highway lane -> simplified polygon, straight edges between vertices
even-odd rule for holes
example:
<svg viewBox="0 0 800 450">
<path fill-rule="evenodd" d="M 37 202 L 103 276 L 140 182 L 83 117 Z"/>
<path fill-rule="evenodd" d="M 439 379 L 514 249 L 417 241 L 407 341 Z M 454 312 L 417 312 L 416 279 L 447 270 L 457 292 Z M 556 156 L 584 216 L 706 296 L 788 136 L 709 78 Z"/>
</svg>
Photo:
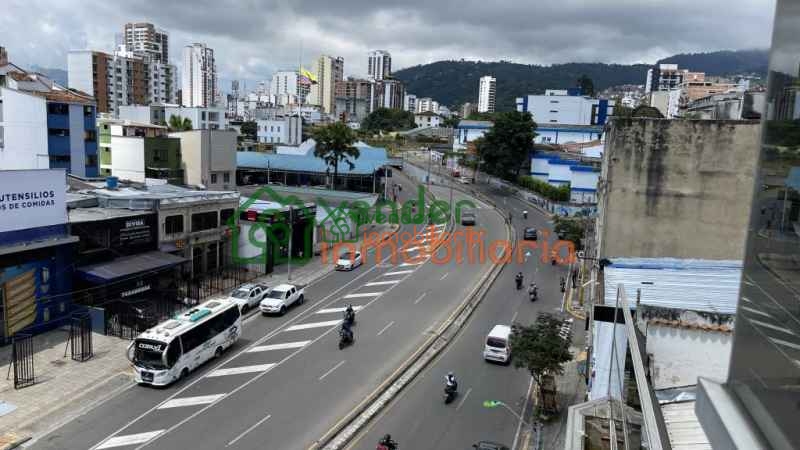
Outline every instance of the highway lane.
<svg viewBox="0 0 800 450">
<path fill-rule="evenodd" d="M 306 300 L 304 304 L 292 309 L 286 316 L 265 318 L 252 314 L 245 322 L 243 338 L 224 355 L 221 361 L 211 361 L 190 375 L 188 379 L 177 383 L 165 389 L 146 388 L 133 385 L 107 401 L 44 436 L 36 436 L 34 441 L 27 447 L 47 449 L 88 448 L 105 438 L 110 432 L 119 428 L 155 406 L 169 396 L 205 375 L 212 368 L 227 361 L 233 355 L 257 340 L 304 316 L 329 297 L 333 298 L 350 288 L 356 287 L 380 268 L 375 267 L 375 257 L 367 257 L 364 265 L 351 272 L 333 272 L 325 276 L 306 288 Z M 400 195 L 400 201 L 407 200 L 414 193 L 413 185 L 401 178 L 397 180 L 405 186 Z M 410 225 L 401 225 L 400 233 L 414 231 L 414 227 Z"/>
<path fill-rule="evenodd" d="M 134 448 L 161 433 L 159 439 L 151 440 L 147 448 L 223 448 L 229 444 L 234 448 L 303 448 L 375 387 L 426 337 L 425 333 L 448 315 L 450 310 L 464 297 L 483 267 L 456 267 L 452 264 L 436 265 L 430 263 L 420 266 L 401 266 L 381 265 L 343 292 L 353 297 L 347 298 L 337 293 L 324 305 L 303 311 L 306 315 L 291 325 L 324 323 L 339 320 L 341 313 L 320 312 L 350 303 L 367 308 L 359 312 L 355 345 L 340 353 L 336 348 L 335 326 L 330 324 L 295 330 L 283 330 L 259 342 L 259 346 L 283 346 L 303 342 L 303 346 L 244 353 L 222 369 L 234 368 L 248 373 L 214 373 L 194 374 L 192 379 L 202 378 L 202 382 L 187 384 L 177 390 L 167 389 L 173 401 L 145 409 L 146 414 L 123 427 L 100 424 L 87 417 L 79 434 L 60 433 L 61 439 L 39 441 L 48 444 L 47 448 L 82 448 L 87 439 L 83 434 L 96 436 L 98 429 L 111 439 L 103 440 L 101 448 Z M 127 404 L 116 402 L 116 408 L 105 408 L 106 417 L 128 408 Z M 493 228 L 496 233 L 504 228 L 500 219 L 495 214 Z M 384 280 L 411 277 L 408 281 L 386 284 Z M 488 216 L 486 223 L 493 223 L 488 210 L 478 214 Z M 89 439 L 90 445 L 100 443 L 101 439 Z"/>
<path fill-rule="evenodd" d="M 484 361 L 481 355 L 487 333 L 495 324 L 532 323 L 540 312 L 556 312 L 560 310 L 562 296 L 558 282 L 560 276 L 566 276 L 567 268 L 540 263 L 538 254 L 534 253 L 525 263 L 506 266 L 463 330 L 442 354 L 370 426 L 355 439 L 348 448 L 368 450 L 374 449 L 381 436 L 389 432 L 402 448 L 441 450 L 466 449 L 479 440 L 496 441 L 511 447 L 518 430 L 519 421 L 503 408 L 486 409 L 481 406 L 484 400 L 500 400 L 521 412 L 530 384 L 530 377 L 526 371 Z M 552 228 L 549 220 L 529 206 L 498 191 L 491 191 L 490 195 L 499 206 L 515 211 L 513 223 L 520 237 L 525 226 L 533 226 L 540 230 Z M 535 275 L 541 298 L 535 303 L 530 302 L 525 291 L 517 291 L 514 285 L 514 275 L 522 270 L 527 284 Z M 459 381 L 459 395 L 450 406 L 443 403 L 444 374 L 453 370 Z M 523 221 L 521 211 L 529 210 L 529 219 Z"/>
</svg>

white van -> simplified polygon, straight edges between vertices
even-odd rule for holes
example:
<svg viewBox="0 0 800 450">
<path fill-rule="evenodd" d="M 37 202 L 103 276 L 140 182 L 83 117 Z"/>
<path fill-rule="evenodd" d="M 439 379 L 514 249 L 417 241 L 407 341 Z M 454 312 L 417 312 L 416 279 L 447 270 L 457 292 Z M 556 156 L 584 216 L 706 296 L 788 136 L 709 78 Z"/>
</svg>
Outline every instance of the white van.
<svg viewBox="0 0 800 450">
<path fill-rule="evenodd" d="M 503 363 L 509 363 L 511 356 L 510 339 L 511 331 L 511 327 L 506 325 L 495 325 L 489 333 L 486 339 L 483 354 L 484 359 L 488 361 L 495 361 Z"/>
</svg>

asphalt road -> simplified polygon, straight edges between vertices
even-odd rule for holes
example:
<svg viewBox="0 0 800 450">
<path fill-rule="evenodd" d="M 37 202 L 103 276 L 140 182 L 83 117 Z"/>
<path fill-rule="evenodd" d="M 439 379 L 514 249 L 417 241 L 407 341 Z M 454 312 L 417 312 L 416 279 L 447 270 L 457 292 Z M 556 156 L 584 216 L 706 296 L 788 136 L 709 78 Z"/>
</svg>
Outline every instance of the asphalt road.
<svg viewBox="0 0 800 450">
<path fill-rule="evenodd" d="M 531 379 L 525 370 L 483 361 L 482 352 L 487 333 L 495 324 L 532 323 L 540 312 L 560 312 L 562 297 L 559 286 L 559 276 L 567 274 L 568 268 L 539 262 L 540 254 L 534 253 L 527 261 L 506 266 L 463 330 L 439 357 L 364 431 L 350 444 L 349 449 L 373 450 L 381 436 L 389 432 L 399 444 L 400 448 L 440 450 L 471 449 L 471 445 L 481 440 L 498 442 L 512 448 L 520 426 L 519 421 L 509 412 L 502 408 L 488 409 L 481 407 L 484 400 L 500 400 L 522 413 Z M 500 207 L 513 211 L 513 224 L 520 238 L 525 226 L 533 226 L 540 230 L 553 227 L 548 219 L 529 206 L 496 190 L 486 191 Z M 459 381 L 459 396 L 449 405 L 443 404 L 444 377 L 448 371 L 453 371 Z M 519 270 L 523 272 L 527 285 L 533 277 L 539 287 L 539 300 L 533 303 L 529 301 L 526 290 L 516 291 L 514 277 Z M 522 211 L 527 209 L 530 213 L 527 220 L 522 219 Z"/>
<path fill-rule="evenodd" d="M 445 319 L 464 298 L 489 265 L 427 262 L 421 265 L 386 262 L 374 265 L 373 257 L 365 265 L 349 273 L 332 273 L 306 288 L 306 302 L 282 318 L 254 316 L 245 322 L 243 338 L 218 362 L 213 360 L 184 381 L 163 390 L 135 386 L 35 442 L 31 447 L 45 449 L 118 448 L 179 449 L 305 449 L 376 387 L 427 338 L 427 334 Z M 341 351 L 337 349 L 340 309 L 349 303 L 357 307 L 356 344 Z M 481 209 L 477 217 L 491 239 L 506 239 L 504 223 L 492 210 Z M 407 185 L 401 195 L 409 195 L 413 190 Z"/>
</svg>

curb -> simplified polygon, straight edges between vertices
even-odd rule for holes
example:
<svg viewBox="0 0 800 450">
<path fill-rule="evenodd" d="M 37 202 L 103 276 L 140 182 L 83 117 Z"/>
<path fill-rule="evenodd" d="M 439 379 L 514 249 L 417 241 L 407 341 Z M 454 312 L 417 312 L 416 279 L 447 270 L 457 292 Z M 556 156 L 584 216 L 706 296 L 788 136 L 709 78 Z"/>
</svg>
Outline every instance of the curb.
<svg viewBox="0 0 800 450">
<path fill-rule="evenodd" d="M 12 433 L 8 433 L 12 435 L 11 438 L 12 440 L 6 443 L 0 442 L 3 445 L 0 450 L 9 450 L 17 448 L 32 439 L 32 436 L 26 436 L 18 438 Z M 0 440 L 4 439 L 4 436 L 0 436 Z"/>
<path fill-rule="evenodd" d="M 343 448 L 387 405 L 448 345 L 452 337 L 457 334 L 483 299 L 504 266 L 502 263 L 496 263 L 481 278 L 467 297 L 442 324 L 436 332 L 376 389 L 310 447 L 312 449 L 338 450 Z M 510 242 L 514 242 L 515 230 L 506 223 L 506 229 Z M 511 250 L 513 256 L 514 246 Z"/>
</svg>

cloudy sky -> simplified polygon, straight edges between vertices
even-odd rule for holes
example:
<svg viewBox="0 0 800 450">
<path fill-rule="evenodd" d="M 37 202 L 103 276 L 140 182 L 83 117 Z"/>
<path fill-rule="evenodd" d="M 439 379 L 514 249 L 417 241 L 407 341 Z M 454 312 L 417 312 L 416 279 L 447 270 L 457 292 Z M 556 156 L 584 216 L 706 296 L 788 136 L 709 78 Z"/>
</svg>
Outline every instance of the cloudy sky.
<svg viewBox="0 0 800 450">
<path fill-rule="evenodd" d="M 24 67 L 36 64 L 45 67 L 66 68 L 66 53 L 73 49 L 113 50 L 115 36 L 128 21 L 149 21 L 171 33 L 170 59 L 180 67 L 180 47 L 190 42 L 204 42 L 215 49 L 221 79 L 267 79 L 275 69 L 296 67 L 301 60 L 308 66 L 314 57 L 322 53 L 345 57 L 345 75 L 361 75 L 366 73 L 366 54 L 371 48 L 391 51 L 394 69 L 445 59 L 509 60 L 514 62 L 544 64 L 578 61 L 584 62 L 649 63 L 674 53 L 769 47 L 775 0 L 408 0 L 388 2 L 383 0 L 135 0 L 121 2 L 88 0 L 2 0 L 0 19 L 0 45 L 7 47 L 12 61 Z"/>
</svg>

